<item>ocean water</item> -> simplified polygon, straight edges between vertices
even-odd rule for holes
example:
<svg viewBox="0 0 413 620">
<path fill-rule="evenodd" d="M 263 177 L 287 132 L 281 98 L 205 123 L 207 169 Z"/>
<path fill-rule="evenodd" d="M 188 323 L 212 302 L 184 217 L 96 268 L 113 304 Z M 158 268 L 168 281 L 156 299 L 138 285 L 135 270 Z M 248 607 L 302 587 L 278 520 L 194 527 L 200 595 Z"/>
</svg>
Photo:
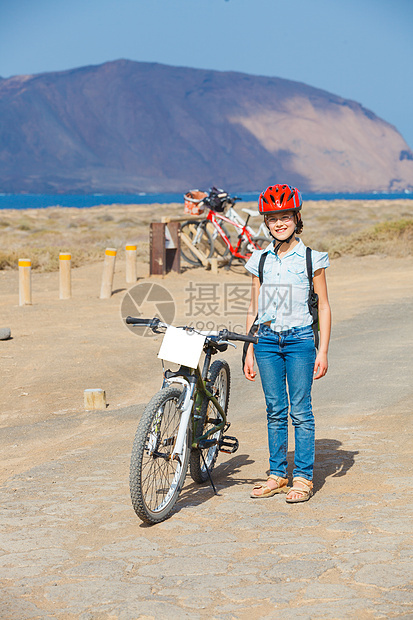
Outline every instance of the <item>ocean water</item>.
<svg viewBox="0 0 413 620">
<path fill-rule="evenodd" d="M 0 209 L 15 209 L 44 208 L 52 206 L 86 208 L 100 205 L 121 204 L 155 204 L 184 203 L 183 194 L 170 193 L 154 194 L 115 194 L 111 195 L 103 194 L 73 195 L 21 194 L 0 194 Z M 304 200 L 362 199 L 367 200 L 413 198 L 413 192 L 386 194 L 382 193 L 362 194 L 331 193 L 327 194 L 302 194 Z M 253 201 L 258 200 L 259 192 L 236 194 L 245 201 Z"/>
</svg>

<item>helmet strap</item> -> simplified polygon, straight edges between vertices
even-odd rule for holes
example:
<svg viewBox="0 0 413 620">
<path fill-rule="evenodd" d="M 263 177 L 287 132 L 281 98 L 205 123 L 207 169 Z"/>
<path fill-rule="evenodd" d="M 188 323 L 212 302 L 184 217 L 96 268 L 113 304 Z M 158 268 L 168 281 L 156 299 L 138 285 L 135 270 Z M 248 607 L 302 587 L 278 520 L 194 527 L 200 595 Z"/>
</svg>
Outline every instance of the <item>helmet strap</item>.
<svg viewBox="0 0 413 620">
<path fill-rule="evenodd" d="M 274 250 L 275 255 L 277 255 L 278 251 L 283 243 L 285 242 L 281 241 L 280 241 L 274 238 L 273 242 Z"/>
</svg>

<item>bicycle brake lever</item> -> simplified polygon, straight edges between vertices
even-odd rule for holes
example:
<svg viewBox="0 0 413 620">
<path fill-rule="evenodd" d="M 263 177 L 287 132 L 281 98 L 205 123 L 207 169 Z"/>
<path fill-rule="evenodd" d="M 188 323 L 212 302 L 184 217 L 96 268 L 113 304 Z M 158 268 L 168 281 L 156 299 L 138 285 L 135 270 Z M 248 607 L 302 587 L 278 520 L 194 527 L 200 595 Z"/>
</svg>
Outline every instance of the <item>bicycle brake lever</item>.
<svg viewBox="0 0 413 620">
<path fill-rule="evenodd" d="M 151 330 L 155 333 L 164 333 L 164 332 L 160 330 L 163 330 L 163 328 L 167 327 L 167 324 L 163 323 L 159 318 L 155 317 L 152 321 L 152 323 L 150 326 Z"/>
</svg>

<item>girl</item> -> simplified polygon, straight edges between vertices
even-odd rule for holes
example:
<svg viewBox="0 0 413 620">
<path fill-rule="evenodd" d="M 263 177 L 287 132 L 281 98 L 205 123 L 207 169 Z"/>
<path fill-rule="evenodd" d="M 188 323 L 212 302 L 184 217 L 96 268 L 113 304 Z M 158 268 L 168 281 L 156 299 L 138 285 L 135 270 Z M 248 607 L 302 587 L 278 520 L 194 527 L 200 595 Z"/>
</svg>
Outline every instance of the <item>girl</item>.
<svg viewBox="0 0 413 620">
<path fill-rule="evenodd" d="M 318 297 L 320 343 L 317 355 L 312 326 L 313 321 L 308 304 L 310 286 L 306 267 L 306 246 L 295 236 L 301 233 L 303 226 L 300 213 L 302 202 L 300 192 L 295 188 L 285 185 L 273 185 L 259 196 L 259 212 L 264 215 L 266 224 L 274 241 L 267 249 L 254 251 L 245 268 L 252 273 L 251 301 L 247 318 L 247 334 L 254 322 L 258 325 L 259 344 L 249 346 L 245 359 L 244 374 L 248 380 L 255 381 L 254 354 L 258 365 L 267 408 L 270 475 L 265 483 L 255 485 L 250 496 L 254 498 L 265 498 L 281 492 L 287 493 L 286 502 L 291 503 L 307 501 L 313 493 L 312 481 L 315 452 L 315 428 L 311 402 L 311 391 L 313 378 L 318 379 L 326 374 L 328 366 L 327 356 L 330 336 L 331 314 L 327 293 L 325 270 L 329 265 L 327 253 L 311 251 L 314 290 Z M 295 432 L 295 453 L 292 488 L 287 487 L 288 407 Z M 263 279 L 260 286 L 260 271 Z"/>
</svg>

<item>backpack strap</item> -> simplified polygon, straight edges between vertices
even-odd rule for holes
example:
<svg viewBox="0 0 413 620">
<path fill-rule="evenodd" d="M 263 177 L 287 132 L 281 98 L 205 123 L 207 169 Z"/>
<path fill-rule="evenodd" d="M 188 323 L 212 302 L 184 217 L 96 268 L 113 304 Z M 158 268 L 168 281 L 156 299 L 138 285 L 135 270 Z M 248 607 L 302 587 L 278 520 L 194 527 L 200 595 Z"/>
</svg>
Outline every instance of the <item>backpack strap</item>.
<svg viewBox="0 0 413 620">
<path fill-rule="evenodd" d="M 306 260 L 307 274 L 309 282 L 308 309 L 313 320 L 312 327 L 314 335 L 314 339 L 316 348 L 318 348 L 319 344 L 318 321 L 318 295 L 315 293 L 314 288 L 312 272 L 312 252 L 311 248 L 307 247 L 306 250 Z"/>
<path fill-rule="evenodd" d="M 263 283 L 264 266 L 269 250 L 268 248 L 266 251 L 262 253 L 260 259 L 258 268 L 259 274 L 260 285 L 264 284 Z M 275 256 L 277 253 L 280 247 L 283 243 L 284 242 L 278 242 L 280 243 L 276 244 L 274 239 L 273 243 Z"/>
<path fill-rule="evenodd" d="M 259 273 L 259 277 L 260 285 L 264 284 L 263 283 L 263 281 L 264 265 L 268 254 L 268 250 L 264 252 L 261 255 L 258 268 Z"/>
<path fill-rule="evenodd" d="M 312 272 L 312 251 L 310 247 L 306 247 L 306 262 L 307 274 L 309 281 L 310 289 L 310 293 L 312 293 L 314 289 L 313 283 Z"/>
</svg>

